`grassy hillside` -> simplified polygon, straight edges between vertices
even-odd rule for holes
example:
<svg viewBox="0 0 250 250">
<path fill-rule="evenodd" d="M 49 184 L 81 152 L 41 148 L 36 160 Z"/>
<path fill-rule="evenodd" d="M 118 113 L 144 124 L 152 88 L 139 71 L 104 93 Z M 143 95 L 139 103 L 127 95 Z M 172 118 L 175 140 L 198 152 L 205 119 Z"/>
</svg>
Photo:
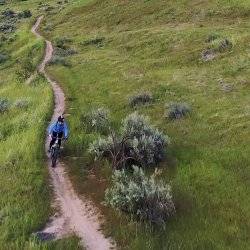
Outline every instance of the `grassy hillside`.
<svg viewBox="0 0 250 250">
<path fill-rule="evenodd" d="M 74 239 L 63 241 L 41 244 L 33 239 L 32 233 L 42 228 L 48 219 L 51 212 L 50 204 L 51 200 L 51 191 L 48 184 L 48 173 L 45 163 L 44 150 L 45 130 L 50 118 L 53 101 L 52 92 L 49 85 L 42 76 L 38 76 L 28 85 L 25 80 L 31 75 L 42 58 L 44 47 L 44 42 L 34 37 L 30 31 L 31 26 L 35 19 L 38 1 L 16 2 L 10 3 L 6 1 L 6 4 L 0 6 L 1 18 L 0 17 L 1 28 L 10 23 L 14 25 L 15 29 L 11 32 L 0 31 L 0 70 L 1 74 L 0 83 L 0 186 L 1 193 L 0 204 L 0 249 L 61 249 L 65 247 L 68 249 L 77 249 L 78 244 L 78 240 Z M 27 9 L 32 11 L 33 16 L 29 18 L 21 18 L 15 21 L 15 17 L 4 17 L 3 12 L 8 8 L 17 13 Z"/>
<path fill-rule="evenodd" d="M 82 192 L 90 194 L 99 203 L 103 198 L 103 189 L 110 180 L 110 171 L 106 163 L 94 164 L 87 152 L 88 145 L 97 135 L 86 132 L 81 122 L 82 115 L 92 107 L 105 107 L 111 110 L 113 123 L 118 126 L 122 118 L 134 110 L 128 106 L 128 97 L 142 90 L 152 91 L 155 101 L 152 105 L 138 107 L 138 112 L 149 115 L 154 124 L 171 137 L 172 141 L 167 160 L 161 165 L 163 172 L 161 178 L 172 183 L 177 213 L 168 223 L 166 230 L 153 229 L 132 221 L 124 215 L 117 215 L 111 208 L 103 210 L 108 217 L 106 229 L 117 241 L 123 249 L 247 249 L 249 245 L 250 226 L 249 169 L 250 164 L 249 155 L 250 151 L 249 120 L 250 109 L 249 102 L 249 44 L 250 40 L 249 25 L 250 1 L 176 1 L 152 0 L 120 1 L 116 0 L 87 2 L 82 0 L 74 2 L 69 8 L 58 13 L 54 12 L 47 15 L 43 31 L 46 36 L 53 40 L 64 37 L 69 38 L 67 45 L 79 53 L 63 59 L 71 66 L 57 64 L 50 66 L 49 71 L 52 76 L 62 83 L 67 95 L 67 99 L 71 136 L 67 148 L 68 160 L 74 165 L 68 170 Z M 164 118 L 164 104 L 173 101 L 190 103 L 193 109 L 191 116 L 174 122 Z M 213 51 L 214 60 L 205 60 L 206 50 Z M 231 46 L 220 50 L 220 45 L 227 38 Z M 87 173 L 89 169 L 96 174 L 95 179 Z"/>
</svg>

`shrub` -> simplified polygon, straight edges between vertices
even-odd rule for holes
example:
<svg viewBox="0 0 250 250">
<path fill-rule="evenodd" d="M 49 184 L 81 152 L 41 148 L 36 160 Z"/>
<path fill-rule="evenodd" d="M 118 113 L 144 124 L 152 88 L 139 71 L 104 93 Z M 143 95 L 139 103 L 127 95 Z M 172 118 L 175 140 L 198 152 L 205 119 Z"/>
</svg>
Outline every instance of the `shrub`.
<svg viewBox="0 0 250 250">
<path fill-rule="evenodd" d="M 54 41 L 55 46 L 62 49 L 67 49 L 67 43 L 73 42 L 72 41 L 72 39 L 65 37 L 57 37 Z"/>
<path fill-rule="evenodd" d="M 0 64 L 5 63 L 8 59 L 9 58 L 8 55 L 0 53 Z"/>
<path fill-rule="evenodd" d="M 30 10 L 25 10 L 23 11 L 18 13 L 18 17 L 21 18 L 29 18 L 33 15 L 32 14 Z"/>
<path fill-rule="evenodd" d="M 44 27 L 44 31 L 48 32 L 53 30 L 53 28 L 52 24 L 48 24 Z"/>
<path fill-rule="evenodd" d="M 13 32 L 16 28 L 14 24 L 10 22 L 3 22 L 5 23 L 0 23 L 0 32 L 9 33 Z"/>
<path fill-rule="evenodd" d="M 1 35 L 0 38 L 0 42 L 4 42 L 8 40 L 8 37 L 5 35 Z"/>
<path fill-rule="evenodd" d="M 27 55 L 23 59 L 22 57 L 22 61 L 20 61 L 18 68 L 16 72 L 18 81 L 22 82 L 30 77 L 33 72 L 35 69 L 35 65 L 33 65 L 32 60 L 29 59 L 32 58 L 33 54 L 31 50 L 30 50 Z"/>
<path fill-rule="evenodd" d="M 6 1 L 4 0 L 0 0 L 0 5 L 5 5 L 6 3 Z"/>
<path fill-rule="evenodd" d="M 171 119 L 179 119 L 185 116 L 191 112 L 191 108 L 188 104 L 184 103 L 171 103 L 166 105 L 166 117 L 170 118 Z"/>
<path fill-rule="evenodd" d="M 219 43 L 218 48 L 217 48 L 219 52 L 223 52 L 227 50 L 230 50 L 233 46 L 232 42 L 230 41 L 226 38 L 226 39 L 221 40 Z"/>
<path fill-rule="evenodd" d="M 94 45 L 98 47 L 102 47 L 103 45 L 103 43 L 105 39 L 104 37 L 98 37 L 100 38 L 96 37 L 98 38 L 89 39 L 82 42 L 80 44 L 84 46 Z"/>
<path fill-rule="evenodd" d="M 94 154 L 95 156 L 95 160 L 99 159 L 102 157 L 110 157 L 111 154 L 110 153 L 114 151 L 114 145 L 113 138 L 110 136 L 106 137 L 108 138 L 100 138 L 92 143 L 91 143 L 89 148 L 89 152 Z"/>
<path fill-rule="evenodd" d="M 210 44 L 208 48 L 202 51 L 201 55 L 204 62 L 205 61 L 210 61 L 214 59 L 219 53 L 223 53 L 232 49 L 233 45 L 231 41 L 229 39 L 225 38 L 219 38 L 221 37 L 217 34 L 212 34 L 207 38 L 206 42 Z"/>
<path fill-rule="evenodd" d="M 209 49 L 205 49 L 207 50 L 203 50 L 201 54 L 203 61 L 209 61 L 213 60 L 216 56 L 215 52 L 213 51 L 215 50 Z"/>
<path fill-rule="evenodd" d="M 129 99 L 129 103 L 131 107 L 134 107 L 141 104 L 143 105 L 147 103 L 149 103 L 153 101 L 153 97 L 151 93 L 147 92 L 144 92 L 140 93 L 136 95 L 130 96 Z"/>
<path fill-rule="evenodd" d="M 15 101 L 14 105 L 16 108 L 23 109 L 27 109 L 29 105 L 29 101 L 25 99 L 19 99 Z"/>
<path fill-rule="evenodd" d="M 7 41 L 9 42 L 7 43 L 11 43 L 15 41 L 17 37 L 17 36 L 18 35 L 14 34 L 10 36 L 9 36 Z"/>
<path fill-rule="evenodd" d="M 53 54 L 57 56 L 65 57 L 73 55 L 77 53 L 76 50 L 75 50 L 71 48 L 63 49 L 59 47 L 56 47 L 54 50 Z"/>
<path fill-rule="evenodd" d="M 62 65 L 66 67 L 69 67 L 70 65 L 70 63 L 64 58 L 60 56 L 53 55 L 53 56 L 50 61 L 49 64 L 51 65 L 55 64 L 56 65 Z"/>
<path fill-rule="evenodd" d="M 83 120 L 87 128 L 87 129 L 92 130 L 103 133 L 107 132 L 110 123 L 109 120 L 109 110 L 106 109 L 101 107 L 101 108 L 94 109 L 85 115 L 84 114 Z"/>
<path fill-rule="evenodd" d="M 10 107 L 10 103 L 8 99 L 6 98 L 0 98 L 0 113 L 3 113 L 8 111 Z"/>
<path fill-rule="evenodd" d="M 5 17 L 14 17 L 16 14 L 13 10 L 9 9 L 4 9 L 6 10 L 2 11 L 2 15 Z"/>
<path fill-rule="evenodd" d="M 54 10 L 56 8 L 53 6 L 48 6 L 50 5 L 46 6 L 42 9 L 47 12 Z"/>
<path fill-rule="evenodd" d="M 213 33 L 211 34 L 207 37 L 206 42 L 209 43 L 219 38 L 221 36 L 217 33 Z"/>
<path fill-rule="evenodd" d="M 136 111 L 128 116 L 123 120 L 122 133 L 124 137 L 130 138 L 128 141 L 129 146 L 132 150 L 130 154 L 139 161 L 142 166 L 154 165 L 161 161 L 164 158 L 165 148 L 169 142 L 169 138 L 162 133 L 157 129 L 150 125 L 148 118 L 138 114 Z"/>
<path fill-rule="evenodd" d="M 142 169 L 141 169 L 133 165 L 133 172 L 131 175 L 127 174 L 124 170 L 120 171 L 115 171 L 112 177 L 112 187 L 106 190 L 105 195 L 105 203 L 110 206 L 114 208 L 136 216 L 140 219 L 144 221 L 148 221 L 152 223 L 160 225 L 164 225 L 169 217 L 175 213 L 175 207 L 172 199 L 171 188 L 170 186 L 161 182 L 157 183 L 153 174 L 151 177 L 146 177 Z"/>
<path fill-rule="evenodd" d="M 93 142 L 90 147 L 90 152 L 94 153 L 97 158 L 105 157 L 112 161 L 112 168 L 119 169 L 128 166 L 132 164 L 136 164 L 144 167 L 148 167 L 154 165 L 163 160 L 165 153 L 165 149 L 169 142 L 168 137 L 164 135 L 156 129 L 149 124 L 148 119 L 141 115 L 136 112 L 126 117 L 123 121 L 123 124 L 120 136 L 113 133 L 104 139 L 99 139 Z"/>
</svg>

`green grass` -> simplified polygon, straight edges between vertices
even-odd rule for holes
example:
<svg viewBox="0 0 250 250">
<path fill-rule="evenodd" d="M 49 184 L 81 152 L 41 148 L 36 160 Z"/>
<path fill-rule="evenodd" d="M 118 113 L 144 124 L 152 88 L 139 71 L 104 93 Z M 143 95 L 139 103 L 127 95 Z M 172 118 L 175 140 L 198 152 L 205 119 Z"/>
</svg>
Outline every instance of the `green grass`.
<svg viewBox="0 0 250 250">
<path fill-rule="evenodd" d="M 4 9 L 8 7 L 16 11 L 30 8 L 33 13 L 32 19 L 21 20 L 17 25 L 16 33 L 7 35 L 7 37 L 14 37 L 13 41 L 7 41 L 2 43 L 0 49 L 9 55 L 9 59 L 4 63 L 0 65 L 1 76 L 0 83 L 0 98 L 7 98 L 10 103 L 10 107 L 8 112 L 0 113 L 0 186 L 1 193 L 0 204 L 0 249 L 11 249 L 79 249 L 79 240 L 75 237 L 73 237 L 55 242 L 42 243 L 35 240 L 31 234 L 43 228 L 52 212 L 51 205 L 52 194 L 49 184 L 49 180 L 44 151 L 45 131 L 52 113 L 53 101 L 52 91 L 46 80 L 41 76 L 37 76 L 29 85 L 25 83 L 25 79 L 17 73 L 26 70 L 27 76 L 31 75 L 42 58 L 44 50 L 44 41 L 35 38 L 30 29 L 37 13 L 35 9 L 39 1 L 18 2 L 9 3 L 0 7 L 0 13 Z M 27 100 L 28 107 L 19 108 L 15 106 L 15 102 L 19 100 Z"/>
<path fill-rule="evenodd" d="M 116 127 L 125 116 L 133 111 L 128 104 L 128 97 L 132 94 L 145 90 L 151 91 L 156 100 L 152 105 L 138 108 L 139 112 L 150 116 L 153 123 L 171 137 L 172 141 L 167 160 L 161 164 L 163 171 L 162 178 L 172 184 L 177 213 L 168 223 L 166 230 L 156 229 L 131 221 L 129 217 L 118 214 L 111 209 L 101 207 L 107 217 L 105 228 L 106 232 L 114 237 L 122 249 L 249 249 L 250 213 L 249 182 L 250 164 L 249 155 L 250 151 L 249 120 L 249 44 L 250 40 L 249 25 L 249 1 L 166 1 L 162 0 L 140 1 L 95 1 L 86 5 L 86 1 L 78 1 L 62 13 L 47 16 L 44 26 L 51 24 L 52 31 L 42 31 L 50 39 L 65 36 L 73 39 L 71 46 L 79 52 L 67 60 L 71 61 L 72 67 L 54 66 L 49 67 L 49 73 L 62 84 L 66 93 L 71 135 L 65 153 L 70 164 L 69 173 L 81 192 L 89 194 L 99 204 L 103 198 L 103 191 L 108 184 L 110 177 L 110 172 L 106 163 L 93 163 L 87 152 L 88 144 L 98 135 L 85 133 L 80 118 L 83 113 L 94 107 L 104 106 L 112 111 L 112 119 Z M 218 54 L 212 62 L 202 62 L 201 52 L 210 46 L 206 41 L 209 35 L 217 33 L 221 39 L 227 38 L 234 44 L 232 49 Z M 164 104 L 173 101 L 190 103 L 193 110 L 191 116 L 177 121 L 170 121 L 164 118 Z M 81 42 L 104 37 L 103 44 L 83 46 Z M 221 79 L 234 88 L 231 92 L 225 92 L 220 83 Z M 90 169 L 97 176 L 93 179 L 88 173 Z"/>
</svg>

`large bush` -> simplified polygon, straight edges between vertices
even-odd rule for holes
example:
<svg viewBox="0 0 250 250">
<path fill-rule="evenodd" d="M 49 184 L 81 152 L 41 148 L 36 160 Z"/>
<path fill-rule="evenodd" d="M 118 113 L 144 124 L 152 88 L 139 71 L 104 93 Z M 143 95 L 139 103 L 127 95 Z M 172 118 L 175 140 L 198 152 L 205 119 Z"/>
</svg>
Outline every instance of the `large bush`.
<svg viewBox="0 0 250 250">
<path fill-rule="evenodd" d="M 112 206 L 112 207 L 136 216 L 140 219 L 154 223 L 164 225 L 169 217 L 175 213 L 175 207 L 172 198 L 171 190 L 170 186 L 161 182 L 157 183 L 153 174 L 151 177 L 146 177 L 142 169 L 137 167 L 133 166 L 133 174 L 127 174 L 124 170 L 120 171 L 115 171 L 112 178 L 112 187 L 106 190 L 105 197 L 106 204 Z"/>
<path fill-rule="evenodd" d="M 168 145 L 169 141 L 168 137 L 149 124 L 149 119 L 135 112 L 126 117 L 123 121 L 121 130 L 119 134 L 113 133 L 106 138 L 101 138 L 93 142 L 90 147 L 90 152 L 94 153 L 97 158 L 105 157 L 111 160 L 113 168 L 117 169 L 132 164 L 136 164 L 145 167 L 155 165 L 163 159 L 165 154 L 166 146 Z"/>
<path fill-rule="evenodd" d="M 130 139 L 127 142 L 130 149 L 130 155 L 134 158 L 143 166 L 154 165 L 161 161 L 164 157 L 165 149 L 169 142 L 169 138 L 157 129 L 151 125 L 148 118 L 138 114 L 139 113 L 135 112 L 126 117 L 123 121 L 122 132 L 123 137 Z"/>
</svg>

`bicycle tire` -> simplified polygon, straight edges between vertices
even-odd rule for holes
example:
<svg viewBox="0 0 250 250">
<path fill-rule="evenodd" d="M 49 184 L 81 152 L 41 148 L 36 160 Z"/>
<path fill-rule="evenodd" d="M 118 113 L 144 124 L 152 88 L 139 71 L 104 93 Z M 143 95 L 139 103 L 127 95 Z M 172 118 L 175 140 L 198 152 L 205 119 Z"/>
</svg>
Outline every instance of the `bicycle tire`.
<svg viewBox="0 0 250 250">
<path fill-rule="evenodd" d="M 53 148 L 51 154 L 52 168 L 55 168 L 56 166 L 57 159 L 58 155 L 57 150 Z"/>
</svg>

